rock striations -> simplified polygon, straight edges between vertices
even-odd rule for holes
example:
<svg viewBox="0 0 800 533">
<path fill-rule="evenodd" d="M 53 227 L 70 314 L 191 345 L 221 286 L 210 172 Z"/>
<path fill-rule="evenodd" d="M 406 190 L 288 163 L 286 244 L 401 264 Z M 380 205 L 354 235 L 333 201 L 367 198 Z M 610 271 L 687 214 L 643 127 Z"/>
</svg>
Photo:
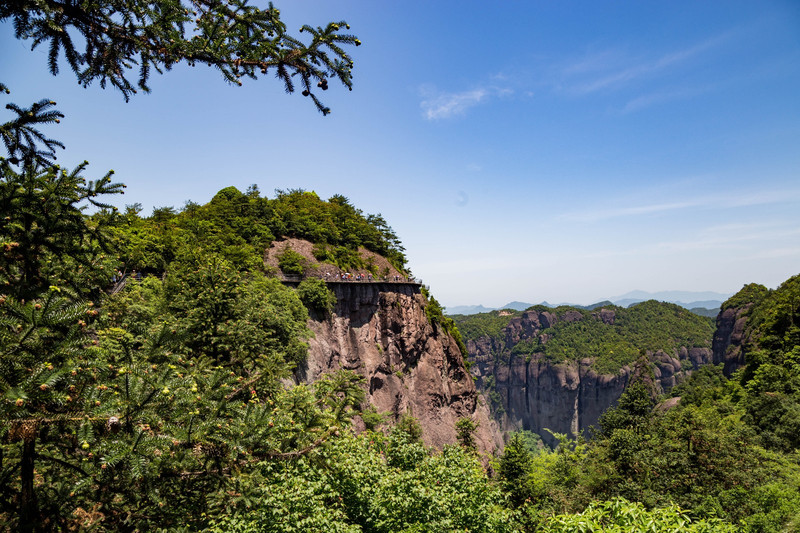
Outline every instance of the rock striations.
<svg viewBox="0 0 800 533">
<path fill-rule="evenodd" d="M 306 365 L 298 371 L 298 380 L 313 381 L 323 373 L 340 368 L 354 370 L 366 379 L 368 400 L 379 412 L 388 412 L 395 420 L 407 412 L 419 420 L 426 444 L 437 446 L 456 442 L 455 424 L 461 418 L 467 417 L 478 423 L 476 438 L 480 450 L 490 452 L 502 445 L 502 440 L 485 402 L 478 392 L 471 375 L 465 369 L 463 357 L 453 337 L 437 326 L 432 326 L 425 314 L 426 300 L 417 284 L 353 283 L 330 283 L 338 303 L 330 316 L 313 316 L 309 324 L 316 337 L 309 340 L 309 352 Z"/>
</svg>

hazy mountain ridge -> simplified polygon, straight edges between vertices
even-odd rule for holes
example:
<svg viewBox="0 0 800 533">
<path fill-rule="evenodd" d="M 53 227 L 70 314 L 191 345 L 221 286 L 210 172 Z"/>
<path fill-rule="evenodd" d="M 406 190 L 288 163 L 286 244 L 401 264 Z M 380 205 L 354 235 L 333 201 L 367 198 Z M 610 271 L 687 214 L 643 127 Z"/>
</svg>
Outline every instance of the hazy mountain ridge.
<svg viewBox="0 0 800 533">
<path fill-rule="evenodd" d="M 709 291 L 661 291 L 652 293 L 639 290 L 635 290 L 627 293 L 588 305 L 580 305 L 569 303 L 551 304 L 545 300 L 539 304 L 535 304 L 518 301 L 514 301 L 500 307 L 494 308 L 485 307 L 481 304 L 456 306 L 446 308 L 446 315 L 467 315 L 490 312 L 495 310 L 510 309 L 518 311 L 523 311 L 535 305 L 540 305 L 552 308 L 566 306 L 587 310 L 593 310 L 599 307 L 613 304 L 622 307 L 627 307 L 644 301 L 653 300 L 677 304 L 697 314 L 704 316 L 716 316 L 722 303 L 734 293 L 720 293 Z"/>
</svg>

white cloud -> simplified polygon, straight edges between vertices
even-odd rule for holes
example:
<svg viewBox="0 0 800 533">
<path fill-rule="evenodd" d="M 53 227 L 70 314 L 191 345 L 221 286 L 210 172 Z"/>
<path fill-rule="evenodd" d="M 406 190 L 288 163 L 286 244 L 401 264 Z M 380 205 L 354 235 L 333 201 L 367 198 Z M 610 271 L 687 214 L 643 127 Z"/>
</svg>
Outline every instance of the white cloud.
<svg viewBox="0 0 800 533">
<path fill-rule="evenodd" d="M 436 91 L 429 88 L 422 90 L 423 98 L 420 104 L 425 119 L 432 120 L 447 119 L 455 116 L 462 115 L 469 109 L 487 100 L 491 97 L 506 96 L 514 92 L 510 89 L 495 87 L 484 87 L 465 91 L 448 93 Z"/>
<path fill-rule="evenodd" d="M 684 88 L 662 91 L 658 91 L 635 98 L 631 100 L 623 107 L 622 112 L 627 113 L 635 112 L 648 107 L 670 101 L 686 99 L 706 93 L 712 90 L 710 84 L 702 87 Z"/>
<path fill-rule="evenodd" d="M 562 214 L 560 219 L 578 222 L 595 222 L 615 218 L 650 215 L 691 208 L 704 209 L 726 209 L 760 205 L 778 204 L 800 200 L 800 190 L 774 190 L 776 191 L 752 192 L 748 191 L 737 194 L 704 196 L 681 201 L 647 204 L 614 206 L 602 209 L 575 211 Z"/>
<path fill-rule="evenodd" d="M 619 89 L 641 79 L 655 76 L 664 71 L 674 68 L 707 51 L 725 42 L 730 38 L 730 34 L 725 34 L 705 40 L 693 46 L 667 53 L 655 58 L 633 59 L 618 52 L 605 51 L 584 57 L 563 68 L 562 74 L 566 79 L 561 83 L 574 93 L 587 94 L 603 90 Z"/>
</svg>

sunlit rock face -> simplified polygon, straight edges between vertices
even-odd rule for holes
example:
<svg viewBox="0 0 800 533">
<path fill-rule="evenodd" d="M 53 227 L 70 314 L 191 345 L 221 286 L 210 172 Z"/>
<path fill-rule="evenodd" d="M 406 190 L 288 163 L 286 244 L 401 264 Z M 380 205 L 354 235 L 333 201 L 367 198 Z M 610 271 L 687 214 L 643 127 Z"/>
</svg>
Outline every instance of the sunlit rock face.
<svg viewBox="0 0 800 533">
<path fill-rule="evenodd" d="M 423 430 L 423 442 L 437 447 L 456 442 L 455 424 L 461 418 L 467 417 L 478 423 L 476 438 L 479 449 L 490 453 L 503 444 L 496 422 L 491 419 L 488 407 L 476 388 L 474 380 L 464 366 L 464 360 L 455 340 L 438 326 L 432 326 L 425 315 L 425 299 L 416 284 L 354 283 L 330 283 L 338 304 L 329 316 L 313 316 L 308 324 L 316 336 L 309 340 L 308 362 L 297 373 L 298 380 L 312 382 L 322 374 L 340 368 L 352 370 L 365 377 L 368 401 L 380 412 L 388 412 L 395 420 L 406 412 L 418 419 Z M 363 423 L 356 419 L 357 429 L 363 428 Z"/>
</svg>

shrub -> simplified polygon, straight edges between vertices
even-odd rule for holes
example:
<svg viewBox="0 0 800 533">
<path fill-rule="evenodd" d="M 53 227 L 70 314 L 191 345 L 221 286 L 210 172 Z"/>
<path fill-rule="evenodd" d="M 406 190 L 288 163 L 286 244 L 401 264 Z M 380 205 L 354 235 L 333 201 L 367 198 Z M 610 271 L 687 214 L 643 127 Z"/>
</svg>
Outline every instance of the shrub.
<svg viewBox="0 0 800 533">
<path fill-rule="evenodd" d="M 286 247 L 278 256 L 278 266 L 285 275 L 297 275 L 301 276 L 305 274 L 306 266 L 306 260 L 302 255 L 288 247 Z"/>
<path fill-rule="evenodd" d="M 309 278 L 301 282 L 297 288 L 298 296 L 308 310 L 324 313 L 330 313 L 333 309 L 337 301 L 335 294 L 329 289 L 323 280 L 316 278 Z"/>
</svg>

